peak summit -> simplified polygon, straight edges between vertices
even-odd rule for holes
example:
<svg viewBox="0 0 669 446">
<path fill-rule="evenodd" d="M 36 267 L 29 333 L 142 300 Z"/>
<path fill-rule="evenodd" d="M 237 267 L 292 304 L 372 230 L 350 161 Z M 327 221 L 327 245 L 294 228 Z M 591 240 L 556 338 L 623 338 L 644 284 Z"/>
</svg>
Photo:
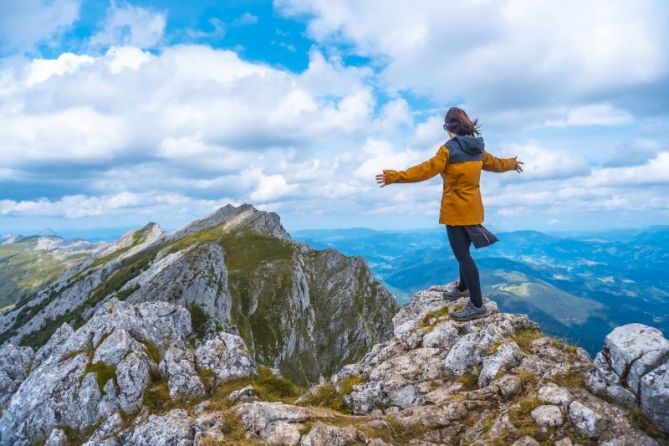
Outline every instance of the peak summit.
<svg viewBox="0 0 669 446">
<path fill-rule="evenodd" d="M 232 204 L 228 204 L 219 208 L 206 216 L 189 224 L 185 227 L 171 234 L 171 239 L 175 240 L 212 227 L 225 224 L 232 228 L 246 228 L 254 231 L 260 233 L 284 240 L 291 240 L 290 236 L 281 224 L 278 214 L 271 212 L 260 211 L 250 204 L 245 203 L 236 207 Z"/>
</svg>

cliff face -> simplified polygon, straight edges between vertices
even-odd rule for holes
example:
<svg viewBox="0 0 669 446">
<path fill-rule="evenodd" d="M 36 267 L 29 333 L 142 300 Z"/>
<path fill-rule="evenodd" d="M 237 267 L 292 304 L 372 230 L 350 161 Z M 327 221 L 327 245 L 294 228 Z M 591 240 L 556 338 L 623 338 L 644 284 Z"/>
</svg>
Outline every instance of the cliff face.
<svg viewBox="0 0 669 446">
<path fill-rule="evenodd" d="M 110 298 L 77 330 L 64 323 L 38 351 L 5 343 L 0 352 L 0 403 L 5 408 L 0 418 L 0 444 L 22 445 L 45 440 L 47 445 L 77 444 L 114 446 L 127 445 L 226 445 L 259 444 L 314 446 L 357 445 L 576 445 L 667 445 L 668 360 L 666 350 L 668 341 L 653 328 L 636 324 L 618 327 L 607 338 L 601 353 L 593 362 L 585 350 L 544 335 L 526 314 L 498 312 L 496 303 L 484 298 L 490 317 L 457 323 L 448 316 L 467 300 L 445 301 L 441 286 L 415 293 L 411 304 L 394 315 L 392 337 L 377 344 L 358 361 L 345 366 L 329 379 L 307 390 L 281 378 L 279 371 L 259 366 L 241 336 L 214 330 L 201 339 L 199 317 L 179 304 L 161 301 L 136 303 Z"/>
<path fill-rule="evenodd" d="M 241 336 L 254 358 L 263 364 L 276 368 L 297 383 L 313 383 L 332 374 L 345 364 L 358 359 L 374 344 L 392 335 L 391 317 L 400 309 L 393 297 L 372 275 L 363 258 L 345 256 L 333 250 L 316 251 L 304 244 L 293 241 L 281 225 L 277 214 L 259 211 L 247 204 L 237 207 L 228 205 L 172 234 L 166 234 L 154 222 L 128 235 L 67 272 L 54 284 L 10 312 L 0 315 L 0 342 L 39 348 L 65 322 L 75 329 L 86 323 L 111 298 L 135 304 L 147 302 L 168 302 L 187 308 L 195 317 L 195 330 L 201 340 L 221 332 L 229 332 Z"/>
</svg>

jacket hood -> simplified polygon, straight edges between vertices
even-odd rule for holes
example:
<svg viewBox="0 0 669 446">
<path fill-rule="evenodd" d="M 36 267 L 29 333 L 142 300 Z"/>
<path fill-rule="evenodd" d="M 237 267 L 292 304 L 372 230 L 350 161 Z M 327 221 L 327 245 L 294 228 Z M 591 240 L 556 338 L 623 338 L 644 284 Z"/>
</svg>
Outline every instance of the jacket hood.
<svg viewBox="0 0 669 446">
<path fill-rule="evenodd" d="M 478 137 L 466 135 L 457 135 L 449 141 L 454 142 L 460 146 L 463 151 L 469 154 L 475 155 L 483 153 L 485 144 L 483 138 L 479 136 Z"/>
</svg>

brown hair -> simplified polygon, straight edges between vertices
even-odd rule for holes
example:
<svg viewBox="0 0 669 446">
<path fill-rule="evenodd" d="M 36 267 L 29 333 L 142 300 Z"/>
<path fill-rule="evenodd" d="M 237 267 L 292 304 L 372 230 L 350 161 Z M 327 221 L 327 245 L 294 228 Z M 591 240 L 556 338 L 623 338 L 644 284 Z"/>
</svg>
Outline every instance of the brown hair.
<svg viewBox="0 0 669 446">
<path fill-rule="evenodd" d="M 457 107 L 451 107 L 446 114 L 445 119 L 445 124 L 448 131 L 460 135 L 480 136 L 478 118 L 473 121 L 470 119 L 465 111 Z"/>
</svg>

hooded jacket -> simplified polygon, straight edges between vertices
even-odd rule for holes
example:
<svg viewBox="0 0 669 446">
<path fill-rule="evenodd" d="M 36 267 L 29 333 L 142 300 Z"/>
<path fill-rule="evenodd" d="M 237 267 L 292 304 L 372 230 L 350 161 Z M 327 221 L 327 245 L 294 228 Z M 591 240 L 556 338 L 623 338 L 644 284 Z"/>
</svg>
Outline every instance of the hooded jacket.
<svg viewBox="0 0 669 446">
<path fill-rule="evenodd" d="M 423 181 L 433 177 L 437 174 L 441 174 L 443 181 L 443 189 L 439 219 L 439 224 L 456 225 L 476 225 L 484 222 L 484 210 L 479 186 L 481 170 L 496 172 L 502 172 L 516 169 L 517 163 L 515 158 L 498 158 L 485 151 L 483 138 L 466 135 L 457 135 L 444 143 L 433 157 L 426 161 L 402 171 L 390 170 L 383 170 L 387 183 L 403 183 Z"/>
</svg>

